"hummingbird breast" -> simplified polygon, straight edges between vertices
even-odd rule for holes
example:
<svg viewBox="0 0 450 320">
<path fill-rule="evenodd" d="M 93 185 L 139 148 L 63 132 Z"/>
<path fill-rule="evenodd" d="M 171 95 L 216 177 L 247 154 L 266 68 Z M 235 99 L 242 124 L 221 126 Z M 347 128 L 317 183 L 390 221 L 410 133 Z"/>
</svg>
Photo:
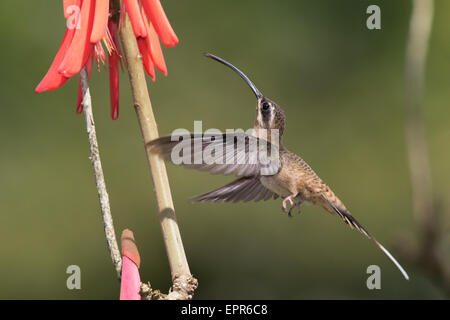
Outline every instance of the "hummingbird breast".
<svg viewBox="0 0 450 320">
<path fill-rule="evenodd" d="M 280 151 L 280 169 L 277 174 L 269 176 L 261 176 L 260 180 L 263 185 L 268 189 L 282 197 L 286 197 L 293 194 L 301 194 L 302 198 L 306 192 L 303 189 L 306 182 L 305 179 L 306 171 L 299 165 L 299 161 L 301 158 L 283 148 Z"/>
<path fill-rule="evenodd" d="M 295 195 L 301 198 L 302 200 L 316 204 L 322 201 L 321 193 L 328 193 L 332 191 L 327 186 L 320 178 L 303 159 L 283 148 L 280 151 L 280 160 L 281 168 L 277 174 L 270 176 L 261 176 L 260 180 L 263 185 L 268 189 L 282 197 L 286 197 L 291 195 Z"/>
<path fill-rule="evenodd" d="M 261 176 L 260 180 L 262 185 L 271 191 L 284 198 L 292 194 L 289 190 L 287 185 L 284 181 L 279 178 L 280 171 L 278 174 L 271 176 Z"/>
</svg>

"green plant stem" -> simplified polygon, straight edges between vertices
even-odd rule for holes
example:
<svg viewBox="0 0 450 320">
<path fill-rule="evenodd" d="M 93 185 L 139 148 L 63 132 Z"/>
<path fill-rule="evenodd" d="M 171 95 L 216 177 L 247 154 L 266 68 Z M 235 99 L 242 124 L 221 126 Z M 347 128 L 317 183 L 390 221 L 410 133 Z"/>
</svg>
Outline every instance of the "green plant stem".
<svg viewBox="0 0 450 320">
<path fill-rule="evenodd" d="M 151 171 L 158 208 L 158 215 L 170 266 L 173 284 L 172 291 L 168 298 L 179 299 L 190 299 L 197 285 L 196 279 L 192 277 L 188 264 L 175 214 L 168 178 L 164 161 L 159 157 L 151 153 L 147 147 L 146 148 L 146 153 Z M 144 142 L 145 147 L 151 140 L 159 137 L 157 126 L 148 92 L 146 80 L 141 56 L 137 46 L 137 42 L 128 17 L 126 17 L 120 31 L 120 36 L 126 60 L 133 95 L 134 105 Z"/>
</svg>

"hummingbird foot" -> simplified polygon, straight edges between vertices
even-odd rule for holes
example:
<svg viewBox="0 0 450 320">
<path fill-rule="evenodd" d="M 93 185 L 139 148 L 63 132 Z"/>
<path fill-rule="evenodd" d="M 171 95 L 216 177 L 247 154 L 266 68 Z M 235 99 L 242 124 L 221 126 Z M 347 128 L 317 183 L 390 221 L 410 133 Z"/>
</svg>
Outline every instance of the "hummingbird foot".
<svg viewBox="0 0 450 320">
<path fill-rule="evenodd" d="M 303 202 L 304 201 L 300 199 L 290 208 L 288 213 L 289 217 L 292 217 L 292 211 L 296 206 L 298 214 L 302 213 L 301 212 L 301 206 Z"/>
<path fill-rule="evenodd" d="M 291 206 L 288 212 L 288 215 L 291 219 L 293 217 L 292 212 L 292 211 L 295 206 L 296 205 L 292 206 Z"/>
<path fill-rule="evenodd" d="M 291 206 L 291 210 L 290 208 L 291 211 L 295 206 L 297 209 L 298 214 L 302 213 L 301 212 L 301 206 L 303 202 L 303 200 L 299 199 L 298 200 L 292 208 Z"/>
<path fill-rule="evenodd" d="M 293 198 L 297 195 L 290 195 L 283 200 L 282 205 L 282 209 L 285 213 L 287 212 L 290 217 L 292 217 L 291 211 L 296 205 L 293 200 Z M 292 207 L 288 210 L 290 211 L 286 211 L 287 209 L 287 202 L 289 202 L 291 206 Z"/>
</svg>

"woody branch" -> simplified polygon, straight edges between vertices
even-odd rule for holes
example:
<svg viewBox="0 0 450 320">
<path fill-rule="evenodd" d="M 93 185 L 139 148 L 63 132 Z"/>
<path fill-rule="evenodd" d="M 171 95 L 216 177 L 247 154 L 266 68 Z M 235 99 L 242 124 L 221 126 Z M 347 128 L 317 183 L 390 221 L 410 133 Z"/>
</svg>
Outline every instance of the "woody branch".
<svg viewBox="0 0 450 320">
<path fill-rule="evenodd" d="M 110 207 L 109 198 L 106 187 L 100 156 L 97 139 L 91 99 L 88 83 L 88 74 L 85 66 L 80 73 L 83 100 L 82 101 L 86 122 L 86 126 L 90 147 L 90 159 L 92 163 L 100 205 L 104 227 L 108 248 L 110 252 L 111 258 L 119 279 L 121 275 L 121 269 L 122 261 L 116 238 Z"/>
</svg>

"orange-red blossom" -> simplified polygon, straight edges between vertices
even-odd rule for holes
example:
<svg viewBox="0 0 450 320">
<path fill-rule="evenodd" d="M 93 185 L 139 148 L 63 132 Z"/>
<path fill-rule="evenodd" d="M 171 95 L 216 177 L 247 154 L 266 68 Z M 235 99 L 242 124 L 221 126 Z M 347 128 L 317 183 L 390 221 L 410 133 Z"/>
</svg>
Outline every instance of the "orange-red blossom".
<svg viewBox="0 0 450 320">
<path fill-rule="evenodd" d="M 123 0 L 119 20 L 111 18 L 114 13 L 110 6 L 110 0 L 63 0 L 64 15 L 67 20 L 67 27 L 62 42 L 50 68 L 35 90 L 37 93 L 56 89 L 62 86 L 71 77 L 79 73 L 85 65 L 90 75 L 94 58 L 99 62 L 103 63 L 107 60 L 109 67 L 111 108 L 111 115 L 113 119 L 117 119 L 119 112 L 119 65 L 122 57 L 118 39 L 120 23 L 127 12 L 141 53 L 145 70 L 155 82 L 155 67 L 167 76 L 167 70 L 159 40 L 166 46 L 173 47 L 179 42 L 167 18 L 159 0 Z M 82 104 L 81 85 L 79 85 L 77 108 L 78 113 L 82 112 Z M 105 54 L 104 46 L 107 50 Z"/>
</svg>

